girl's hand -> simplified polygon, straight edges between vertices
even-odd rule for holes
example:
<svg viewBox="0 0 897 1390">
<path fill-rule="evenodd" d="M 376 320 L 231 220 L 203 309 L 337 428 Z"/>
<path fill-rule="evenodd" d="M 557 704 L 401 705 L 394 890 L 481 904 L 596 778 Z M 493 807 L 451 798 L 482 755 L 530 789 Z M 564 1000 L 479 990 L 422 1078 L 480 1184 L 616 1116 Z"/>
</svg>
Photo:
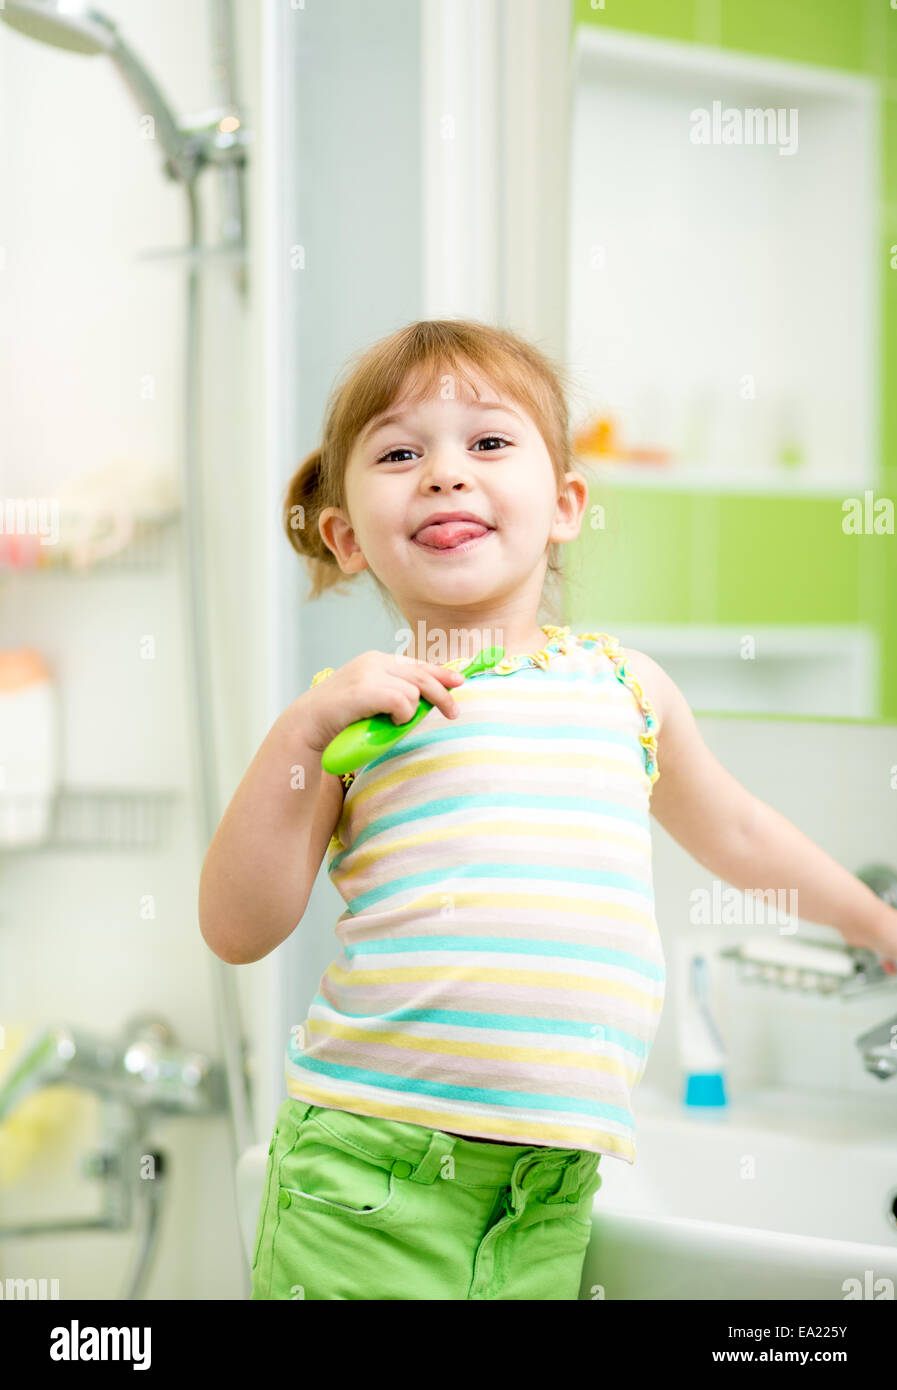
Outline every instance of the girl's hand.
<svg viewBox="0 0 897 1390">
<path fill-rule="evenodd" d="M 407 657 L 372 650 L 359 655 L 300 697 L 303 713 L 303 732 L 309 747 L 320 752 L 347 726 L 371 715 L 388 714 L 397 726 L 413 718 L 422 696 L 449 718 L 457 717 L 458 709 L 449 691 L 464 682 L 460 671 Z"/>
<path fill-rule="evenodd" d="M 882 923 L 872 947 L 877 957 L 878 963 L 884 972 L 890 975 L 897 974 L 897 909 L 882 898 L 878 905 L 882 918 Z"/>
</svg>

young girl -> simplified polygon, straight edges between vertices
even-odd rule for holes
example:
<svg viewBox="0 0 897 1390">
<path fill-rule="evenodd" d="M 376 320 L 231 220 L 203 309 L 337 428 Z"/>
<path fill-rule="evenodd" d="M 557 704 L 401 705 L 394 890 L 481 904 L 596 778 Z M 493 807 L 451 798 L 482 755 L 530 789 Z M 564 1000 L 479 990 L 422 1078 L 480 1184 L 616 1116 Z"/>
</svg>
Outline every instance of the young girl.
<svg viewBox="0 0 897 1390">
<path fill-rule="evenodd" d="M 557 574 L 558 547 L 579 535 L 588 484 L 574 466 L 561 371 L 514 334 L 467 321 L 427 321 L 404 327 L 364 353 L 330 400 L 321 448 L 306 459 L 289 484 L 284 513 L 288 538 L 313 568 L 312 596 L 368 568 L 400 623 L 395 652 L 366 651 L 337 670 L 325 668 L 275 722 L 227 810 L 206 857 L 200 887 L 201 930 L 210 947 L 230 963 L 257 961 L 300 923 L 322 859 L 347 905 L 335 928 L 341 946 L 286 1050 L 287 1092 L 272 1137 L 253 1257 L 253 1299 L 576 1299 L 603 1155 L 634 1162 L 632 1092 L 644 1070 L 664 1002 L 664 956 L 654 912 L 649 813 L 703 865 L 737 888 L 797 888 L 801 920 L 832 924 L 851 944 L 897 955 L 897 912 L 731 777 L 705 746 L 679 688 L 652 659 L 605 633 L 576 633 L 537 621 L 547 573 Z M 434 708 L 391 749 L 341 778 L 321 770 L 321 752 L 346 725 L 378 712 L 409 721 L 423 696 Z M 505 648 L 500 664 L 466 679 L 459 672 L 483 647 Z"/>
</svg>

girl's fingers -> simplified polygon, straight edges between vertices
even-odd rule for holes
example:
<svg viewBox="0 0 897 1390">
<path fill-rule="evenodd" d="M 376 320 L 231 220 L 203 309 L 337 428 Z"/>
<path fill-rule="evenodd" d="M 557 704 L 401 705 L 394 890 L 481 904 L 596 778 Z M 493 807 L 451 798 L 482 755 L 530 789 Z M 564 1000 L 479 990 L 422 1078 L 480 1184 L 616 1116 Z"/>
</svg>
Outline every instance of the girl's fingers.
<svg viewBox="0 0 897 1390">
<path fill-rule="evenodd" d="M 433 706 L 438 708 L 449 718 L 457 717 L 458 709 L 450 690 L 443 685 L 440 678 L 427 676 L 421 684 L 421 692 L 424 696 Z"/>
<path fill-rule="evenodd" d="M 465 678 L 462 672 L 443 665 L 401 657 L 400 662 L 409 662 L 414 669 L 414 674 L 428 674 L 443 683 L 457 685 L 462 683 Z M 406 666 L 406 671 L 398 673 L 410 679 L 410 673 Z"/>
<path fill-rule="evenodd" d="M 410 680 L 408 675 L 398 681 L 394 689 L 396 696 L 403 695 L 407 698 L 399 703 L 398 709 L 394 700 L 383 711 L 391 714 L 394 723 L 398 724 L 405 723 L 413 717 L 417 710 L 421 696 L 425 698 L 432 706 L 441 710 L 447 718 L 457 717 L 457 707 L 450 691 L 435 677 L 422 672 L 415 673 L 416 681 Z"/>
</svg>

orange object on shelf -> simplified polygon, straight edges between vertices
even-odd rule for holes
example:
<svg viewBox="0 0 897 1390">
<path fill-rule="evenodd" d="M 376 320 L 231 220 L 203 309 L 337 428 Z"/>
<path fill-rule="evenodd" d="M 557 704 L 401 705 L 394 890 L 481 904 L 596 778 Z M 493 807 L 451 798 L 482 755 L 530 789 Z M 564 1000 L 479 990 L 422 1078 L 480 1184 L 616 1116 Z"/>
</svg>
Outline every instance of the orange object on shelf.
<svg viewBox="0 0 897 1390">
<path fill-rule="evenodd" d="M 674 456 L 670 450 L 659 447 L 644 446 L 631 448 L 623 448 L 615 422 L 611 416 L 599 416 L 574 434 L 574 451 L 583 456 L 598 456 L 614 462 L 648 463 L 668 465 Z"/>
<path fill-rule="evenodd" d="M 51 672 L 44 659 L 36 649 L 29 647 L 0 649 L 0 691 L 13 691 L 38 682 L 51 680 Z"/>
<path fill-rule="evenodd" d="M 608 416 L 601 416 L 583 427 L 574 437 L 574 444 L 577 452 L 582 454 L 615 455 L 617 451 L 617 439 L 615 422 Z"/>
<path fill-rule="evenodd" d="M 623 460 L 640 463 L 649 463 L 665 465 L 671 463 L 673 455 L 671 451 L 659 448 L 643 447 L 622 451 L 619 457 Z"/>
</svg>

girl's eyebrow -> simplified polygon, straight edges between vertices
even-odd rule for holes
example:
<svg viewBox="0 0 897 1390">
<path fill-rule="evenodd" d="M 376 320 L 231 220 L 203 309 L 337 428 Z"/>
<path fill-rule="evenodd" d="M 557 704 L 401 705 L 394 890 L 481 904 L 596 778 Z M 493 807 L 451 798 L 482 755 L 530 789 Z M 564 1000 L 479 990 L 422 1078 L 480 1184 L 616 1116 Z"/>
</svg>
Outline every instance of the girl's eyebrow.
<svg viewBox="0 0 897 1390">
<path fill-rule="evenodd" d="M 359 442 L 364 443 L 377 432 L 389 425 L 396 423 L 401 423 L 404 418 L 404 412 L 395 412 L 385 416 L 373 419 L 362 431 L 359 437 Z M 515 416 L 523 426 L 524 420 L 515 409 L 499 402 L 485 402 L 475 401 L 470 403 L 472 407 L 485 411 L 494 410 L 503 411 Z"/>
</svg>

